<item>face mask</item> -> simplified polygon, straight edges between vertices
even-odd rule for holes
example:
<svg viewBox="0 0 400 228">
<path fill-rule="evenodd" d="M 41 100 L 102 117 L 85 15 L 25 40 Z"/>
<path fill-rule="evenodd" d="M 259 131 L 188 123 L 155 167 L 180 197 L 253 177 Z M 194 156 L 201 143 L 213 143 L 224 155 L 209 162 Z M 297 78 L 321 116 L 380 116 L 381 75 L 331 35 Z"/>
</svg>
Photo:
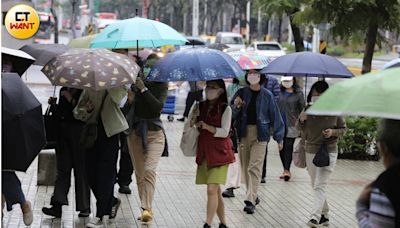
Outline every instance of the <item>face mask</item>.
<svg viewBox="0 0 400 228">
<path fill-rule="evenodd" d="M 206 89 L 206 99 L 209 100 L 214 100 L 218 98 L 219 96 L 220 89 Z"/>
<path fill-rule="evenodd" d="M 293 81 L 282 81 L 282 86 L 287 89 L 291 88 L 293 85 Z"/>
<path fill-rule="evenodd" d="M 145 77 L 147 77 L 151 70 L 152 69 L 148 67 L 144 67 L 146 68 L 143 68 L 143 72 Z"/>
<path fill-rule="evenodd" d="M 260 75 L 258 74 L 249 74 L 247 78 L 247 81 L 251 84 L 249 85 L 254 85 L 259 83 L 260 81 Z"/>
<path fill-rule="evenodd" d="M 311 101 L 313 105 L 319 98 L 319 96 L 312 96 Z"/>
</svg>

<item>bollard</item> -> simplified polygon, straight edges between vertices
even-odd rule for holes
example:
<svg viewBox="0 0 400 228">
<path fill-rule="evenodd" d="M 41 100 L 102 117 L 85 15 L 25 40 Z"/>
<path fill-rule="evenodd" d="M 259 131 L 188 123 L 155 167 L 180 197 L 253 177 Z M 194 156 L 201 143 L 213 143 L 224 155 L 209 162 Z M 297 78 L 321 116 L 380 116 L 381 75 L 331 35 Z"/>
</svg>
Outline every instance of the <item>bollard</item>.
<svg viewBox="0 0 400 228">
<path fill-rule="evenodd" d="M 57 172 L 57 165 L 55 151 L 54 149 L 46 149 L 48 150 L 43 150 L 39 153 L 38 158 L 38 166 L 37 181 L 37 185 L 40 186 L 40 185 L 49 186 L 54 185 L 55 183 Z"/>
</svg>

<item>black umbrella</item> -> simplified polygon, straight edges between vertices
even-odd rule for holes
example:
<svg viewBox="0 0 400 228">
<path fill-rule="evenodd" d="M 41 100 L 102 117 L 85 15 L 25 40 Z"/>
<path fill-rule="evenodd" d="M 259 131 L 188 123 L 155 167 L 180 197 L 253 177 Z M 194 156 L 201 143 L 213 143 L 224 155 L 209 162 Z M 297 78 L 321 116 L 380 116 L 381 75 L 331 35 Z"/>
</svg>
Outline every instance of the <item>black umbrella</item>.
<svg viewBox="0 0 400 228">
<path fill-rule="evenodd" d="M 44 123 L 43 121 L 41 104 L 34 95 L 18 76 L 14 73 L 2 73 L 2 159 L 2 169 L 23 171 L 25 172 L 40 151 L 46 143 Z"/>
<path fill-rule="evenodd" d="M 33 65 L 39 65 L 43 66 L 53 58 L 65 52 L 69 49 L 69 47 L 63 44 L 30 44 L 28 45 L 24 45 L 20 50 L 24 51 L 34 57 L 36 60 Z"/>
<path fill-rule="evenodd" d="M 1 47 L 2 59 L 3 64 L 9 62 L 12 66 L 12 72 L 16 72 L 21 76 L 29 67 L 35 60 L 33 57 L 26 53 L 20 50 L 12 49 L 4 47 Z"/>
</svg>

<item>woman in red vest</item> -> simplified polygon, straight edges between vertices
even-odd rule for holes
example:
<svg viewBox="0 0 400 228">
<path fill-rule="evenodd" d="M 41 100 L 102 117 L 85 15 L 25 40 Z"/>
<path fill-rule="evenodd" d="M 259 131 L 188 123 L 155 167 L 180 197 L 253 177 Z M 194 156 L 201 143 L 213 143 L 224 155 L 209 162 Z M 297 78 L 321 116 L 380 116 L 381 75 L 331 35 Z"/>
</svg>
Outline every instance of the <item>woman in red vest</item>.
<svg viewBox="0 0 400 228">
<path fill-rule="evenodd" d="M 196 177 L 196 184 L 207 184 L 207 193 L 208 197 L 207 206 L 207 217 L 204 227 L 209 228 L 216 213 L 220 220 L 219 228 L 226 228 L 224 205 L 220 185 L 225 184 L 227 176 L 228 164 L 233 163 L 235 160 L 232 148 L 232 142 L 229 136 L 231 125 L 231 121 L 232 111 L 227 101 L 227 95 L 224 80 L 207 81 L 206 94 L 207 100 L 193 107 L 190 126 L 196 125 L 200 132 L 198 139 L 198 146 L 196 160 L 198 165 Z"/>
</svg>

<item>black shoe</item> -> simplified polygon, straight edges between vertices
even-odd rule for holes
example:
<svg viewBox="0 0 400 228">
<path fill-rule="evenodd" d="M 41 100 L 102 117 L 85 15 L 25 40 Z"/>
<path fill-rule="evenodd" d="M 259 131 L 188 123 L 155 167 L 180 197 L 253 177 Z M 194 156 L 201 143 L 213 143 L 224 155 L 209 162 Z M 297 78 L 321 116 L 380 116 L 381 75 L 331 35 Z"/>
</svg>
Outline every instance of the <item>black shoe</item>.
<svg viewBox="0 0 400 228">
<path fill-rule="evenodd" d="M 43 206 L 42 211 L 45 215 L 52 216 L 56 218 L 61 218 L 62 214 L 62 208 L 61 206 L 57 206 L 53 205 L 52 207 L 46 208 L 48 207 L 44 207 Z"/>
<path fill-rule="evenodd" d="M 255 201 L 255 205 L 258 205 L 260 203 L 260 199 L 257 197 Z"/>
<path fill-rule="evenodd" d="M 211 228 L 211 226 L 206 223 L 203 225 L 203 228 Z"/>
<path fill-rule="evenodd" d="M 264 176 L 261 180 L 261 183 L 266 183 L 266 180 Z"/>
<path fill-rule="evenodd" d="M 307 225 L 312 228 L 318 228 L 319 226 L 318 222 L 314 219 L 310 219 L 312 220 L 308 221 Z"/>
<path fill-rule="evenodd" d="M 130 190 L 129 186 L 125 185 L 121 185 L 119 189 L 119 193 L 126 194 L 131 194 L 131 188 Z"/>
<path fill-rule="evenodd" d="M 234 192 L 234 188 L 229 188 L 225 190 L 222 194 L 223 197 L 226 198 L 230 198 L 235 197 Z"/>
<path fill-rule="evenodd" d="M 249 201 L 245 201 L 246 206 L 244 207 L 244 211 L 248 214 L 253 214 L 255 211 L 255 206 Z"/>
<path fill-rule="evenodd" d="M 89 209 L 84 210 L 80 211 L 80 214 L 79 212 L 78 217 L 89 217 L 91 213 L 90 207 Z"/>
<path fill-rule="evenodd" d="M 329 226 L 329 219 L 327 218 L 323 215 L 322 214 L 320 221 L 319 220 L 319 225 L 325 226 Z"/>
<path fill-rule="evenodd" d="M 178 121 L 183 122 L 185 121 L 185 117 L 184 117 L 177 119 Z"/>
<path fill-rule="evenodd" d="M 221 223 L 219 224 L 219 228 L 228 228 L 225 224 Z"/>
<path fill-rule="evenodd" d="M 116 216 L 119 208 L 121 204 L 121 200 L 119 198 L 115 198 L 114 201 L 114 205 L 112 206 L 111 213 L 109 217 L 110 219 L 114 219 Z"/>
</svg>

